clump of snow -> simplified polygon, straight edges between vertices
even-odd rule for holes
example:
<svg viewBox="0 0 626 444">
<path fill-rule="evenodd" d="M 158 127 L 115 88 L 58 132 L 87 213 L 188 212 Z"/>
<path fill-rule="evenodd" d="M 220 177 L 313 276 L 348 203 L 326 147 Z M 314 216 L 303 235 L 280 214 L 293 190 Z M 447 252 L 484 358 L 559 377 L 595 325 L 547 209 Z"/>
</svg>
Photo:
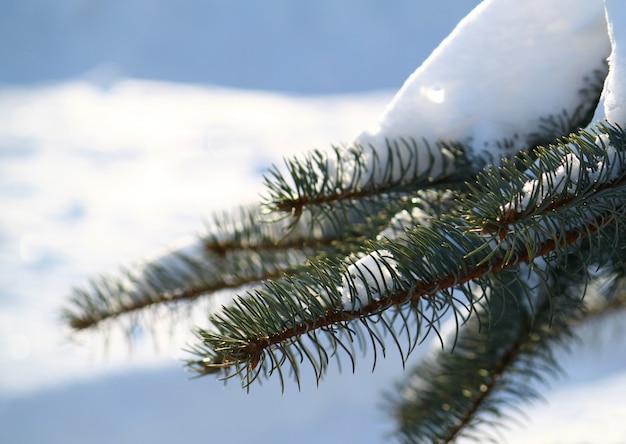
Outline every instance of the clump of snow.
<svg viewBox="0 0 626 444">
<path fill-rule="evenodd" d="M 471 136 L 474 148 L 483 149 L 484 144 L 511 137 L 516 131 L 522 133 L 535 128 L 538 117 L 561 113 L 563 109 L 573 109 L 577 104 L 577 91 L 585 74 L 598 67 L 609 51 L 605 22 L 602 13 L 602 2 L 597 0 L 557 1 L 532 0 L 521 3 L 514 8 L 506 1 L 485 1 L 461 22 L 455 30 L 408 80 L 389 105 L 378 127 L 373 131 L 363 133 L 356 139 L 362 143 L 372 143 L 377 147 L 382 139 L 419 136 L 431 140 L 466 140 Z"/>
<path fill-rule="evenodd" d="M 386 228 L 381 231 L 377 236 L 377 240 L 390 239 L 396 239 L 405 231 L 417 225 L 422 225 L 427 224 L 430 218 L 429 214 L 419 207 L 412 208 L 410 214 L 407 210 L 403 210 L 394 216 L 389 223 Z"/>
<path fill-rule="evenodd" d="M 605 119 L 612 123 L 626 126 L 626 51 L 624 47 L 624 42 L 626 39 L 626 3 L 622 0 L 605 0 L 605 6 L 606 18 L 612 50 L 608 59 L 609 65 L 609 72 L 605 83 L 601 101 L 593 120 L 598 120 Z"/>
<path fill-rule="evenodd" d="M 348 267 L 346 272 L 342 279 L 342 285 L 338 289 L 342 297 L 341 301 L 344 309 L 350 311 L 361 309 L 369 304 L 370 300 L 378 300 L 395 289 L 395 283 L 398 273 L 398 263 L 390 251 L 384 250 L 377 250 L 363 257 Z"/>
<path fill-rule="evenodd" d="M 433 144 L 438 141 L 459 142 L 469 147 L 475 155 L 487 155 L 496 161 L 525 147 L 527 136 L 536 130 L 542 118 L 561 114 L 565 111 L 573 112 L 580 103 L 579 91 L 583 86 L 583 79 L 597 69 L 601 69 L 610 49 L 602 0 L 529 0 L 513 3 L 506 1 L 486 0 L 474 9 L 408 79 L 384 112 L 377 127 L 362 133 L 355 139 L 355 144 L 376 147 L 378 156 L 385 156 L 384 148 L 389 140 L 423 139 Z M 422 164 L 429 165 L 428 159 L 424 157 Z"/>
<path fill-rule="evenodd" d="M 502 206 L 503 215 L 512 212 L 522 212 L 526 210 L 531 202 L 540 202 L 551 196 L 563 193 L 571 194 L 575 192 L 581 178 L 585 177 L 587 183 L 599 181 L 608 182 L 615 179 L 622 169 L 624 160 L 623 153 L 619 153 L 610 143 L 606 135 L 600 135 L 596 140 L 596 144 L 605 147 L 605 155 L 594 163 L 582 166 L 581 161 L 575 154 L 571 153 L 564 156 L 562 163 L 556 170 L 543 174 L 541 178 L 530 179 L 525 183 L 515 201 Z M 590 127 L 603 118 L 613 124 L 626 125 L 626 57 L 623 42 L 626 38 L 626 2 L 619 0 L 604 0 L 605 18 L 611 50 L 608 60 L 609 64 L 609 72 L 605 81 L 601 97 L 591 124 L 587 129 L 594 130 Z"/>
</svg>

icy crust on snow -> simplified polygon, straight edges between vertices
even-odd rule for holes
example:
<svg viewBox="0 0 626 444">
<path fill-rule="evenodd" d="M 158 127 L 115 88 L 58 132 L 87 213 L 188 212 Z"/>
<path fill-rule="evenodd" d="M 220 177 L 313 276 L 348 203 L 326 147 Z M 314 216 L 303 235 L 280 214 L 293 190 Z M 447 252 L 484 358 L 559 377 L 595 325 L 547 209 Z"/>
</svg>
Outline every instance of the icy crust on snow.
<svg viewBox="0 0 626 444">
<path fill-rule="evenodd" d="M 584 86 L 583 79 L 601 67 L 610 50 L 602 0 L 486 0 L 474 9 L 408 79 L 384 112 L 377 127 L 359 134 L 354 144 L 377 147 L 379 156 L 388 141 L 417 138 L 434 144 L 438 141 L 459 142 L 471 148 L 474 155 L 487 154 L 496 161 L 525 147 L 526 137 L 538 127 L 541 118 L 573 111 L 580 105 L 579 91 Z M 508 143 L 504 152 L 500 146 L 505 139 Z"/>
<path fill-rule="evenodd" d="M 341 301 L 344 309 L 350 311 L 358 310 L 368 305 L 371 300 L 378 300 L 391 292 L 395 289 L 398 272 L 398 262 L 388 250 L 377 250 L 363 257 L 348 267 L 342 279 L 342 285 L 337 289 L 341 294 Z"/>
</svg>

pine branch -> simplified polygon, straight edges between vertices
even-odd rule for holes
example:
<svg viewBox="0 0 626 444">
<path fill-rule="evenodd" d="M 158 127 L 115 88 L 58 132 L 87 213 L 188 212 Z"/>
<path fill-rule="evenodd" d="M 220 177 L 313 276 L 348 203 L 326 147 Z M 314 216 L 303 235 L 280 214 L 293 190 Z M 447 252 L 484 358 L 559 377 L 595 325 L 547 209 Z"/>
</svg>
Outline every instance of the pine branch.
<svg viewBox="0 0 626 444">
<path fill-rule="evenodd" d="M 216 215 L 207 226 L 207 232 L 190 244 L 160 256 L 118 271 L 115 275 L 102 275 L 90 280 L 87 286 L 74 289 L 67 308 L 62 312 L 63 321 L 75 330 L 95 329 L 105 322 L 117 323 L 122 319 L 130 318 L 130 327 L 142 324 L 139 314 L 165 305 L 174 311 L 226 289 L 236 289 L 256 284 L 267 279 L 279 279 L 286 274 L 297 274 L 307 261 L 316 257 L 344 257 L 385 228 L 396 213 L 405 208 L 423 208 L 441 212 L 450 206 L 449 197 L 430 191 L 425 198 L 417 194 L 410 198 L 395 201 L 362 221 L 357 220 L 339 225 L 312 225 L 307 217 L 301 217 L 296 224 L 281 218 L 274 218 L 257 207 L 245 208 Z"/>
<path fill-rule="evenodd" d="M 455 343 L 454 352 L 440 352 L 416 367 L 410 374 L 405 384 L 399 385 L 389 401 L 398 422 L 398 434 L 402 442 L 412 443 L 431 442 L 451 443 L 463 436 L 481 441 L 499 441 L 485 433 L 492 433 L 509 416 L 502 411 L 514 400 L 532 400 L 540 395 L 530 386 L 533 381 L 542 379 L 542 373 L 555 373 L 560 370 L 553 356 L 554 345 L 568 343 L 572 340 L 571 326 L 579 322 L 582 316 L 579 305 L 580 295 L 556 296 L 546 294 L 536 295 L 534 306 L 519 300 L 519 294 L 534 292 L 531 288 L 518 288 L 523 283 L 515 276 L 496 285 L 489 298 L 489 307 L 484 306 L 479 315 L 497 317 L 487 328 L 475 317 L 462 330 L 461 336 Z M 502 285 L 513 286 L 503 289 Z"/>
<path fill-rule="evenodd" d="M 439 144 L 433 149 L 426 140 L 421 144 L 414 140 L 387 141 L 386 149 L 378 150 L 370 146 L 333 147 L 330 153 L 314 150 L 303 158 L 286 159 L 286 173 L 274 167 L 264 179 L 268 194 L 264 203 L 270 211 L 285 212 L 297 219 L 307 212 L 313 222 L 341 225 L 348 219 L 356 217 L 363 219 L 405 196 L 414 194 L 417 190 L 462 187 L 465 180 L 469 179 L 476 167 L 469 168 L 470 162 L 460 145 Z"/>
<path fill-rule="evenodd" d="M 574 229 L 561 235 L 562 240 L 548 239 L 532 250 L 528 249 L 516 255 L 493 257 L 487 262 L 471 263 L 465 262 L 460 267 L 463 271 L 446 274 L 433 281 L 415 281 L 409 290 L 397 292 L 384 299 L 373 300 L 364 308 L 354 311 L 326 310 L 321 303 L 309 299 L 309 308 L 314 307 L 308 318 L 292 325 L 280 323 L 278 331 L 256 335 L 258 339 L 250 339 L 254 331 L 229 327 L 230 332 L 237 334 L 234 338 L 201 330 L 199 333 L 205 344 L 215 344 L 213 349 L 194 349 L 194 353 L 211 356 L 211 350 L 220 351 L 212 358 L 188 362 L 193 369 L 201 373 L 212 373 L 217 368 L 239 365 L 242 361 L 250 363 L 250 372 L 255 369 L 264 352 L 274 347 L 285 353 L 283 343 L 290 345 L 299 337 L 315 330 L 320 329 L 332 336 L 334 334 L 333 325 L 359 320 L 366 322 L 368 317 L 380 315 L 383 310 L 411 302 L 415 304 L 420 298 L 431 296 L 440 291 L 461 286 L 490 274 L 513 268 L 522 263 L 529 263 L 534 259 L 552 253 L 575 243 L 600 229 L 616 222 L 618 218 L 626 216 L 626 206 L 622 206 L 613 212 L 601 215 L 583 232 Z M 226 322 L 242 323 L 248 307 L 254 313 L 263 317 L 272 317 L 272 313 L 287 315 L 288 310 L 306 304 L 303 299 L 283 305 L 283 301 L 270 302 L 273 298 L 272 294 L 285 296 L 291 292 L 304 296 L 299 281 L 294 288 L 268 283 L 268 288 L 272 293 L 257 292 L 254 299 L 240 299 L 241 304 L 238 310 L 225 309 L 219 318 L 214 319 L 216 324 L 225 330 Z M 245 322 L 256 329 L 251 318 Z M 456 232 L 455 236 L 463 236 L 464 232 Z M 327 275 L 323 278 L 333 280 L 332 275 Z M 292 319 L 300 316 L 290 312 Z M 311 362 L 315 366 L 322 366 L 322 363 Z M 273 366 L 280 361 L 272 361 Z M 339 339 L 332 337 L 333 342 Z M 452 231 L 445 233 L 451 235 Z"/>
<path fill-rule="evenodd" d="M 74 289 L 69 306 L 62 313 L 64 320 L 75 330 L 92 329 L 107 321 L 112 321 L 162 305 L 168 305 L 172 310 L 224 289 L 233 289 L 256 283 L 264 279 L 277 278 L 303 265 L 310 256 L 336 254 L 336 242 L 341 236 L 332 237 L 320 232 L 312 233 L 308 227 L 302 226 L 287 232 L 287 227 L 279 221 L 260 220 L 262 215 L 257 208 L 240 208 L 237 212 L 215 216 L 207 233 L 190 243 L 156 258 L 122 269 L 115 276 L 103 275 L 91 280 L 86 287 Z"/>
<path fill-rule="evenodd" d="M 623 239 L 617 246 L 608 244 L 612 237 L 604 240 L 608 248 L 599 248 L 601 269 L 590 276 L 587 264 L 581 260 L 582 254 L 589 253 L 590 245 L 583 243 L 578 251 L 539 269 L 527 270 L 521 275 L 508 273 L 493 276 L 488 299 L 480 304 L 477 314 L 462 329 L 451 351 L 439 350 L 420 363 L 387 396 L 387 411 L 393 411 L 397 424 L 396 434 L 402 442 L 412 443 L 427 442 L 452 442 L 461 437 L 473 438 L 481 442 L 489 441 L 500 442 L 493 434 L 513 417 L 505 412 L 519 401 L 530 401 L 541 396 L 532 386 L 537 382 L 546 382 L 547 377 L 561 372 L 553 353 L 557 346 L 567 348 L 576 338 L 576 329 L 583 324 L 626 309 L 626 298 L 623 291 L 626 251 Z M 611 285 L 600 292 L 591 288 L 595 281 Z"/>
<path fill-rule="evenodd" d="M 465 294 L 470 308 L 475 302 L 472 292 L 464 285 L 541 257 L 558 257 L 570 251 L 569 247 L 586 238 L 603 238 L 606 226 L 617 225 L 621 230 L 625 207 L 622 197 L 625 193 L 621 157 L 624 148 L 623 135 L 617 128 L 602 127 L 611 137 L 611 146 L 596 145 L 596 136 L 586 133 L 559 144 L 561 151 L 551 149 L 540 154 L 536 163 L 524 158 L 526 175 L 507 168 L 498 176 L 498 170 L 490 170 L 478 179 L 490 192 L 478 194 L 479 198 L 460 202 L 462 210 L 427 227 L 417 227 L 408 233 L 403 243 L 385 242 L 370 244 L 370 251 L 390 251 L 395 261 L 374 261 L 375 269 L 359 268 L 358 262 L 352 265 L 356 274 L 348 283 L 345 278 L 348 266 L 333 261 L 313 263 L 308 276 L 267 283 L 264 288 L 238 300 L 235 306 L 226 308 L 212 319 L 213 331 L 199 330 L 203 343 L 190 349 L 200 358 L 188 362 L 193 370 L 203 373 L 231 367 L 249 383 L 263 373 L 271 373 L 287 363 L 297 376 L 298 361 L 309 360 L 319 378 L 326 368 L 328 356 L 319 351 L 323 344 L 329 344 L 331 355 L 342 348 L 354 360 L 343 340 L 352 340 L 346 330 L 351 329 L 374 342 L 381 340 L 371 329 L 378 321 L 383 331 L 396 338 L 384 310 L 409 304 L 418 310 L 418 322 L 432 327 L 439 315 L 418 306 L 423 300 L 448 311 L 455 301 L 449 296 L 452 289 L 459 289 Z M 580 168 L 578 176 L 559 173 L 565 157 L 575 152 L 588 162 L 588 168 Z M 343 285 L 347 285 L 354 304 L 354 293 L 360 282 L 360 291 L 367 291 L 365 306 L 355 309 L 346 304 Z M 560 177 L 564 182 L 563 186 L 545 187 L 537 178 L 527 197 L 524 187 L 533 173 L 540 178 Z M 515 208 L 515 216 L 505 220 L 500 217 L 511 212 L 505 205 L 524 203 L 524 208 Z M 311 339 L 315 353 L 303 341 L 303 336 Z M 498 231 L 488 230 L 490 224 L 499 224 Z"/>
</svg>

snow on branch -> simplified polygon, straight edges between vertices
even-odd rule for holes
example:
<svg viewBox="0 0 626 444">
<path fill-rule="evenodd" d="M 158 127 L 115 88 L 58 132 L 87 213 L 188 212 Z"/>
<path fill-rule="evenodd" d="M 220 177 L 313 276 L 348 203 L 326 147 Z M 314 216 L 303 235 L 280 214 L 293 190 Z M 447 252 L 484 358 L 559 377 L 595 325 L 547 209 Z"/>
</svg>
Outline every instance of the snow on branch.
<svg viewBox="0 0 626 444">
<path fill-rule="evenodd" d="M 625 55 L 626 3 L 621 0 L 485 0 L 467 16 L 402 86 L 374 128 L 363 131 L 347 143 L 285 160 L 286 172 L 274 167 L 266 176 L 265 220 L 255 219 L 201 239 L 198 243 L 144 263 L 116 280 L 94 281 L 92 291 L 75 293 L 74 305 L 94 319 L 67 316 L 76 328 L 140 307 L 200 295 L 216 285 L 229 288 L 256 280 L 258 284 L 210 316 L 210 327 L 197 329 L 199 343 L 191 347 L 190 368 L 202 374 L 225 369 L 243 377 L 245 386 L 255 379 L 289 367 L 298 380 L 300 363 L 310 362 L 319 381 L 329 361 L 343 350 L 354 364 L 354 343 L 383 344 L 384 333 L 397 340 L 397 316 L 405 333 L 416 325 L 406 350 L 407 354 L 425 333 L 436 331 L 443 312 L 459 313 L 459 303 L 471 314 L 479 288 L 485 293 L 489 277 L 522 264 L 568 255 L 584 240 L 606 240 L 610 231 L 624 235 L 626 176 L 624 161 L 626 114 L 626 68 Z M 415 198 L 435 201 L 436 193 L 449 195 L 449 211 L 430 211 L 433 207 L 413 205 Z M 546 137 L 563 139 L 530 153 L 539 130 L 546 130 L 546 122 L 558 122 Z M 604 81 L 602 91 L 588 84 L 599 72 Z M 593 249 L 581 262 L 590 265 L 596 253 Z M 283 232 L 264 231 L 270 221 Z M 595 108 L 594 125 L 587 122 Z M 586 131 L 569 136 L 582 125 Z"/>
<path fill-rule="evenodd" d="M 267 191 L 266 204 L 271 211 L 287 212 L 298 219 L 305 214 L 322 224 L 330 220 L 350 220 L 352 214 L 362 219 L 388 205 L 391 197 L 395 200 L 421 189 L 449 187 L 457 185 L 470 178 L 471 169 L 461 146 L 455 145 L 437 144 L 433 147 L 426 141 L 419 142 L 414 139 L 386 140 L 383 147 L 357 145 L 333 148 L 327 152 L 316 150 L 306 155 L 287 160 L 285 173 L 275 167 L 264 177 Z"/>
<path fill-rule="evenodd" d="M 467 154 L 491 159 L 495 162 L 528 148 L 529 138 L 541 125 L 542 118 L 561 115 L 564 111 L 573 116 L 581 102 L 581 91 L 585 86 L 584 78 L 592 78 L 596 69 L 606 72 L 605 61 L 611 49 L 601 0 L 527 0 L 513 4 L 509 1 L 485 0 L 460 22 L 454 30 L 408 79 L 384 112 L 377 127 L 363 132 L 354 141 L 359 144 L 383 147 L 385 140 L 423 138 L 431 143 L 439 141 L 460 144 L 468 148 Z M 587 101 L 586 108 L 593 110 L 595 103 Z M 553 134 L 554 138 L 568 134 Z"/>
<path fill-rule="evenodd" d="M 543 197 L 555 204 L 548 209 L 542 205 L 536 205 L 524 217 L 505 221 L 513 227 L 506 234 L 506 242 L 497 242 L 499 234 L 483 230 L 487 222 L 497 223 L 488 216 L 501 214 L 503 202 L 512 202 L 518 192 L 510 183 L 523 183 L 524 172 L 505 168 L 486 171 L 477 180 L 484 188 L 475 197 L 460 201 L 458 211 L 407 231 L 399 238 L 371 243 L 367 254 L 349 265 L 329 262 L 311 264 L 312 273 L 282 282 L 269 282 L 264 289 L 241 299 L 236 309 L 226 308 L 212 319 L 215 331 L 199 331 L 203 344 L 194 351 L 201 359 L 189 361 L 191 368 L 202 373 L 224 367 L 234 367 L 248 380 L 260 376 L 261 367 L 267 375 L 286 363 L 297 373 L 297 363 L 287 356 L 311 353 L 302 341 L 307 337 L 322 335 L 335 348 L 350 350 L 337 326 L 348 323 L 351 329 L 363 326 L 365 336 L 370 335 L 370 323 L 377 324 L 386 309 L 421 303 L 440 296 L 439 306 L 454 311 L 459 296 L 452 296 L 452 290 L 458 290 L 466 296 L 469 307 L 475 303 L 475 295 L 468 285 L 484 285 L 485 278 L 539 258 L 557 258 L 569 254 L 570 248 L 584 239 L 603 239 L 607 226 L 623 230 L 626 207 L 623 197 L 626 190 L 626 172 L 621 167 L 619 175 L 602 176 L 613 179 L 605 184 L 591 183 L 576 190 L 577 205 L 563 200 L 555 193 Z M 593 134 L 577 135 L 538 155 L 538 164 L 557 172 L 562 165 L 559 153 L 568 152 L 573 144 L 579 144 L 582 155 L 592 158 L 602 152 Z M 603 127 L 616 150 L 625 152 L 624 133 L 616 128 Z M 327 362 L 319 357 L 310 360 L 317 374 L 322 374 Z M 528 155 L 522 161 L 529 172 L 536 163 Z M 434 320 L 424 317 L 417 325 L 433 325 Z M 391 336 L 395 334 L 387 320 L 382 324 Z M 425 310 L 416 310 L 417 317 L 427 316 Z M 317 348 L 326 341 L 314 339 Z"/>
</svg>

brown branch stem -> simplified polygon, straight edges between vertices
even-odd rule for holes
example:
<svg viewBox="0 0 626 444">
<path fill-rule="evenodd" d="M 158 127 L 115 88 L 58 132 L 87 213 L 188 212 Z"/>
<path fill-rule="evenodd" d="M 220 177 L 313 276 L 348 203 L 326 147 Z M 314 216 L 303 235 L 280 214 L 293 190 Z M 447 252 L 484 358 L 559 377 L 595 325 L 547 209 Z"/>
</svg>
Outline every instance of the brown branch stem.
<svg viewBox="0 0 626 444">
<path fill-rule="evenodd" d="M 408 190 L 415 190 L 416 184 L 408 181 L 405 183 L 388 185 L 383 187 L 371 187 L 355 190 L 324 194 L 320 193 L 319 195 L 312 197 L 306 195 L 302 195 L 289 199 L 284 199 L 278 202 L 271 203 L 272 208 L 279 211 L 289 212 L 295 215 L 301 214 L 304 208 L 326 204 L 330 204 L 341 201 L 357 201 L 365 198 L 393 192 L 402 192 Z M 463 184 L 464 182 L 460 180 L 450 180 L 449 176 L 443 176 L 436 179 L 424 179 L 424 185 L 435 188 L 441 185 L 448 185 L 456 183 Z"/>
</svg>

